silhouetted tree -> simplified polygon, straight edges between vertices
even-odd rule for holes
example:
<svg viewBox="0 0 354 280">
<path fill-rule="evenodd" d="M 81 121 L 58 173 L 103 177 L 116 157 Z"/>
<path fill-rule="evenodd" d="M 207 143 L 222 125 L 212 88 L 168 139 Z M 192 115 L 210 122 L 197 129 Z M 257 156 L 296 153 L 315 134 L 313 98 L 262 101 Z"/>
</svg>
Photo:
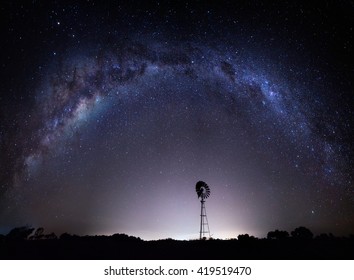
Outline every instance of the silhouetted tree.
<svg viewBox="0 0 354 280">
<path fill-rule="evenodd" d="M 305 227 L 299 227 L 292 231 L 291 234 L 292 237 L 297 239 L 308 240 L 313 238 L 313 234 L 310 230 Z"/>
<path fill-rule="evenodd" d="M 37 228 L 33 235 L 28 238 L 31 239 L 37 240 L 43 238 L 43 236 L 44 228 L 40 227 L 41 228 Z"/>
<path fill-rule="evenodd" d="M 66 233 L 64 233 L 60 235 L 60 239 L 64 240 L 68 240 L 72 239 L 73 236 L 71 234 L 64 232 Z"/>
<path fill-rule="evenodd" d="M 160 239 L 157 241 L 166 241 L 171 242 L 169 241 L 174 241 L 174 239 L 170 238 L 166 238 L 164 239 Z"/>
<path fill-rule="evenodd" d="M 52 232 L 52 233 L 44 235 L 43 238 L 45 239 L 52 240 L 56 240 L 57 238 L 56 234 Z"/>
<path fill-rule="evenodd" d="M 142 239 L 132 236 L 128 236 L 130 235 L 117 233 L 111 236 L 112 239 L 119 241 L 138 241 L 139 239 L 139 241 Z"/>
<path fill-rule="evenodd" d="M 239 235 L 238 235 L 237 239 L 242 242 L 246 241 L 255 240 L 257 239 L 253 236 L 248 235 L 250 234 L 241 234 Z"/>
<path fill-rule="evenodd" d="M 327 233 L 323 233 L 317 236 L 316 237 L 317 240 L 326 241 L 333 239 L 334 239 L 334 237 L 332 233 L 326 234 Z"/>
<path fill-rule="evenodd" d="M 281 240 L 289 237 L 289 233 L 286 231 L 274 230 L 276 231 L 272 231 L 268 232 L 267 237 L 269 239 L 277 240 Z"/>
<path fill-rule="evenodd" d="M 6 236 L 6 238 L 16 240 L 24 240 L 28 238 L 31 235 L 34 230 L 34 228 L 31 228 L 27 226 L 22 226 L 24 227 L 18 227 L 11 230 Z"/>
</svg>

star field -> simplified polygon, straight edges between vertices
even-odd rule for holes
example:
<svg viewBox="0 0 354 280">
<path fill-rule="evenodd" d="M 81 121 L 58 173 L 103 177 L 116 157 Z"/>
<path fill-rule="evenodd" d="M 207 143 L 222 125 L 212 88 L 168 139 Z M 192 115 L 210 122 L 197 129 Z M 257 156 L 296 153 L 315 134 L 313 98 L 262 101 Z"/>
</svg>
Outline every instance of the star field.
<svg viewBox="0 0 354 280">
<path fill-rule="evenodd" d="M 15 226 L 29 224 L 60 233 L 69 232 L 80 234 L 108 234 L 122 232 L 150 239 L 171 237 L 180 239 L 197 237 L 200 205 L 194 190 L 196 181 L 206 181 L 211 189 L 211 195 L 206 204 L 211 232 L 215 237 L 230 238 L 246 232 L 260 237 L 275 228 L 289 230 L 301 225 L 320 233 L 351 234 L 353 227 L 354 209 L 352 172 L 353 160 L 352 139 L 353 99 L 352 90 L 353 66 L 350 61 L 353 33 L 352 6 L 348 3 L 316 8 L 310 5 L 286 3 L 270 6 L 252 3 L 236 5 L 226 1 L 219 5 L 202 5 L 197 2 L 174 4 L 170 2 L 131 6 L 127 4 L 86 2 L 79 5 L 46 4 L 34 2 L 24 4 L 6 4 L 2 9 L 5 23 L 1 29 L 5 42 L 1 48 L 3 87 L 1 94 L 0 230 L 5 232 Z"/>
</svg>

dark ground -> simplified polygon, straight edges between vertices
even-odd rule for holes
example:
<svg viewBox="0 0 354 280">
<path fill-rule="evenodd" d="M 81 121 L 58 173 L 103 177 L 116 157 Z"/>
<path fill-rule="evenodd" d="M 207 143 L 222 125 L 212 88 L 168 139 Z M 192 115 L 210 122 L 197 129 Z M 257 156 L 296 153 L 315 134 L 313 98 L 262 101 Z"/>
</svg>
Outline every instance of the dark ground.
<svg viewBox="0 0 354 280">
<path fill-rule="evenodd" d="M 54 260 L 69 259 L 126 259 L 130 260 L 139 259 L 165 259 L 169 260 L 208 259 L 330 259 L 354 259 L 354 237 L 340 238 L 326 235 L 314 238 L 305 239 L 289 237 L 282 239 L 259 239 L 251 237 L 245 235 L 233 240 L 210 240 L 178 241 L 170 239 L 154 241 L 146 241 L 123 234 L 116 234 L 112 236 L 74 236 L 67 234 L 59 238 L 34 240 L 28 239 L 14 239 L 3 235 L 0 240 L 0 259 L 50 259 Z"/>
</svg>

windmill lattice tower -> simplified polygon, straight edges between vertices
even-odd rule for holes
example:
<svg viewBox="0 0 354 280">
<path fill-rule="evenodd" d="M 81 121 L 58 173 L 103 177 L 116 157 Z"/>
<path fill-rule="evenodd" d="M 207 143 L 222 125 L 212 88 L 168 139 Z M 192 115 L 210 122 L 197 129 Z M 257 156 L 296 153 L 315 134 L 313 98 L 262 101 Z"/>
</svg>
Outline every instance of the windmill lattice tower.
<svg viewBox="0 0 354 280">
<path fill-rule="evenodd" d="M 210 189 L 208 185 L 204 182 L 202 181 L 198 181 L 196 185 L 196 191 L 201 203 L 201 211 L 200 218 L 201 216 L 200 225 L 200 240 L 205 239 L 207 235 L 210 239 L 210 231 L 207 217 L 205 205 L 205 201 L 210 195 Z"/>
</svg>

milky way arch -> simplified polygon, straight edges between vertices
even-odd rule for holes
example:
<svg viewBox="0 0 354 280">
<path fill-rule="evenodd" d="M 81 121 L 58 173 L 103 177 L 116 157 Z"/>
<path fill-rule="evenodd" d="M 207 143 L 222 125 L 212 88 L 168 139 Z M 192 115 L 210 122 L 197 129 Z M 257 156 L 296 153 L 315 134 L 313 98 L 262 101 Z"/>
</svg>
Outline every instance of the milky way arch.
<svg viewBox="0 0 354 280">
<path fill-rule="evenodd" d="M 327 161 L 335 156 L 335 151 L 332 145 L 318 138 L 314 129 L 315 124 L 311 123 L 311 112 L 309 106 L 301 100 L 301 88 L 290 88 L 283 79 L 266 72 L 264 65 L 244 62 L 231 50 L 227 52 L 188 44 L 180 46 L 173 46 L 160 44 L 150 45 L 133 42 L 129 42 L 109 49 L 93 52 L 85 56 L 64 59 L 49 73 L 39 95 L 31 126 L 31 137 L 25 139 L 24 150 L 20 161 L 24 160 L 24 164 L 27 168 L 35 158 L 40 158 L 56 144 L 58 139 L 70 128 L 75 128 L 80 121 L 88 117 L 91 111 L 101 105 L 103 99 L 113 95 L 118 99 L 132 99 L 131 95 L 135 92 L 125 93 L 125 88 L 133 85 L 136 81 L 149 77 L 157 80 L 168 79 L 171 84 L 175 76 L 182 76 L 176 86 L 184 86 L 188 89 L 188 84 L 195 82 L 205 85 L 205 91 L 214 91 L 212 94 L 227 100 L 229 110 L 233 110 L 239 112 L 244 111 L 249 126 L 256 124 L 261 127 L 263 121 L 265 127 L 273 126 L 275 130 L 280 128 L 291 145 L 297 145 L 301 148 L 306 148 L 320 156 L 324 165 L 332 165 Z M 213 98 L 210 93 L 206 92 L 202 99 L 206 100 Z M 180 85 L 184 78 L 186 85 Z M 233 117 L 239 117 L 236 112 Z"/>
</svg>

